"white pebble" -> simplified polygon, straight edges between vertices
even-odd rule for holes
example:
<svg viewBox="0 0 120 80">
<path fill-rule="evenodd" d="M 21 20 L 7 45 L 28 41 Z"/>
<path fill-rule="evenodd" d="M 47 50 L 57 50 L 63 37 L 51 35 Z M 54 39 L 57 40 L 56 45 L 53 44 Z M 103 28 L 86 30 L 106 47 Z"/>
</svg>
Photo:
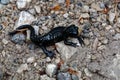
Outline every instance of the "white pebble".
<svg viewBox="0 0 120 80">
<path fill-rule="evenodd" d="M 51 77 L 55 74 L 57 70 L 57 66 L 54 64 L 47 64 L 46 69 L 46 73 Z"/>
<path fill-rule="evenodd" d="M 27 64 L 23 64 L 18 68 L 17 73 L 22 73 L 23 71 L 28 70 L 28 65 Z"/>
<path fill-rule="evenodd" d="M 62 16 L 65 18 L 67 18 L 69 14 L 67 13 L 66 13 Z"/>
<path fill-rule="evenodd" d="M 112 24 L 113 22 L 113 21 L 115 18 L 115 13 L 110 12 L 109 15 L 109 20 Z"/>
<path fill-rule="evenodd" d="M 25 11 L 21 11 L 19 15 L 19 18 L 16 24 L 15 25 L 14 29 L 15 29 L 20 26 L 24 24 L 24 25 L 27 24 L 31 24 L 34 20 L 35 22 L 35 17 L 29 13 Z"/>
<path fill-rule="evenodd" d="M 33 63 L 35 60 L 35 58 L 33 57 L 31 57 L 27 59 L 27 63 Z"/>
<path fill-rule="evenodd" d="M 1 41 L 5 44 L 8 44 L 8 41 L 5 39 L 4 39 Z"/>
</svg>

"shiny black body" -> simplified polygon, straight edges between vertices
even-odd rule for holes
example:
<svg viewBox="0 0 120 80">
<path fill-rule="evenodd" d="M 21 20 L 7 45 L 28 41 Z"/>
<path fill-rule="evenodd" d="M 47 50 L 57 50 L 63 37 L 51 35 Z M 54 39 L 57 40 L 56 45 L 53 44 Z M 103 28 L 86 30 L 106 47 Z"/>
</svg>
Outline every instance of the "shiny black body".
<svg viewBox="0 0 120 80">
<path fill-rule="evenodd" d="M 82 36 L 78 35 L 80 34 L 78 29 L 79 28 L 74 25 L 70 25 L 69 27 L 63 27 L 61 26 L 54 28 L 49 32 L 42 36 L 40 35 L 36 35 L 35 32 L 34 28 L 30 25 L 23 25 L 19 27 L 14 31 L 9 33 L 11 35 L 12 35 L 16 34 L 19 30 L 26 29 L 30 30 L 31 34 L 30 32 L 30 37 L 31 41 L 40 47 L 47 56 L 52 58 L 54 56 L 54 52 L 50 51 L 49 51 L 45 48 L 52 45 L 56 45 L 54 44 L 61 41 L 64 41 L 65 44 L 68 45 L 75 47 L 77 47 L 77 44 L 69 41 L 68 39 L 69 37 L 76 38 L 78 39 L 81 45 L 85 45 L 84 44 Z"/>
</svg>

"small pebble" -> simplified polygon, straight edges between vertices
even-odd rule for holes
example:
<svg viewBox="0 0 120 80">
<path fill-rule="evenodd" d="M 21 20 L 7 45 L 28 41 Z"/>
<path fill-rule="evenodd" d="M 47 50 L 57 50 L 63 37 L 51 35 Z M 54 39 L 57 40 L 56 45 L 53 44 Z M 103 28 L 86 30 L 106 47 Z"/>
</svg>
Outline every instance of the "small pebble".
<svg viewBox="0 0 120 80">
<path fill-rule="evenodd" d="M 58 3 L 65 3 L 65 0 L 58 0 Z"/>
<path fill-rule="evenodd" d="M 84 5 L 80 2 L 76 4 L 79 6 L 82 7 Z"/>
<path fill-rule="evenodd" d="M 94 41 L 93 45 L 93 49 L 96 50 L 98 45 L 98 41 L 99 42 L 97 37 Z"/>
<path fill-rule="evenodd" d="M 86 76 L 91 77 L 92 77 L 92 73 L 86 68 L 85 67 L 84 71 L 86 75 Z"/>
<path fill-rule="evenodd" d="M 37 13 L 40 13 L 41 11 L 40 6 L 34 6 L 35 9 Z"/>
<path fill-rule="evenodd" d="M 3 79 L 4 75 L 4 74 L 2 70 L 0 70 L 0 80 L 5 80 Z"/>
<path fill-rule="evenodd" d="M 65 18 L 66 18 L 70 15 L 67 13 L 66 13 L 62 16 Z"/>
<path fill-rule="evenodd" d="M 73 74 L 72 76 L 72 80 L 79 80 L 78 76 Z"/>
<path fill-rule="evenodd" d="M 80 15 L 82 16 L 80 17 L 85 18 L 89 18 L 90 17 L 88 13 L 85 13 Z"/>
<path fill-rule="evenodd" d="M 102 45 L 98 47 L 98 50 L 102 50 L 106 49 L 106 46 L 104 45 Z"/>
<path fill-rule="evenodd" d="M 8 44 L 8 41 L 5 39 L 4 39 L 1 41 L 5 44 Z"/>
<path fill-rule="evenodd" d="M 104 28 L 109 31 L 112 27 L 113 26 L 109 25 Z"/>
<path fill-rule="evenodd" d="M 50 57 L 47 57 L 46 60 L 46 62 L 51 62 L 51 61 Z"/>
<path fill-rule="evenodd" d="M 22 9 L 27 8 L 28 4 L 32 1 L 30 0 L 17 0 L 16 4 L 17 4 L 18 9 Z"/>
<path fill-rule="evenodd" d="M 17 73 L 22 73 L 23 71 L 28 70 L 28 65 L 27 64 L 23 64 L 18 68 Z"/>
<path fill-rule="evenodd" d="M 0 31 L 4 28 L 2 27 L 4 26 L 0 25 Z"/>
<path fill-rule="evenodd" d="M 116 15 L 115 14 L 115 13 L 110 12 L 109 15 L 109 19 L 110 23 L 113 23 L 114 20 Z"/>
<path fill-rule="evenodd" d="M 4 48 L 4 47 L 0 42 L 0 53 Z"/>
<path fill-rule="evenodd" d="M 0 0 L 0 4 L 1 3 L 5 5 L 9 3 L 11 1 L 9 0 Z"/>
<path fill-rule="evenodd" d="M 60 72 L 59 74 L 58 72 L 57 79 L 58 80 L 72 80 L 70 74 L 68 73 L 64 73 Z"/>
<path fill-rule="evenodd" d="M 34 57 L 30 57 L 27 59 L 27 63 L 32 63 L 36 60 L 35 59 Z"/>
<path fill-rule="evenodd" d="M 57 66 L 54 64 L 47 64 L 46 68 L 46 72 L 51 78 L 57 71 Z"/>
<path fill-rule="evenodd" d="M 105 4 L 104 3 L 100 3 L 100 8 L 103 9 L 105 8 Z"/>
<path fill-rule="evenodd" d="M 40 80 L 56 80 L 56 79 L 48 77 L 47 75 L 41 75 L 40 78 Z"/>
<path fill-rule="evenodd" d="M 89 10 L 89 6 L 85 6 L 87 5 L 83 6 L 83 10 L 81 11 L 85 12 L 88 12 Z"/>
<path fill-rule="evenodd" d="M 27 11 L 33 15 L 37 14 L 36 13 L 36 12 L 34 8 L 30 9 Z"/>
<path fill-rule="evenodd" d="M 115 40 L 119 40 L 120 38 L 120 33 L 118 33 L 113 37 Z"/>
<path fill-rule="evenodd" d="M 103 44 L 107 44 L 108 43 L 108 39 L 104 39 L 102 42 Z"/>
</svg>

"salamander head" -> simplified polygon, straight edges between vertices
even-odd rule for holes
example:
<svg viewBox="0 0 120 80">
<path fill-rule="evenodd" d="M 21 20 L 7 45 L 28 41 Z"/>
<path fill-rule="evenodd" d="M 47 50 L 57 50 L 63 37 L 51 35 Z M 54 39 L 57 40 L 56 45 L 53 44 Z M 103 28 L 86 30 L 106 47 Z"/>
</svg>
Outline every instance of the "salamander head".
<svg viewBox="0 0 120 80">
<path fill-rule="evenodd" d="M 83 30 L 82 28 L 77 26 L 73 24 L 68 27 L 72 27 L 72 31 L 77 32 L 78 36 L 80 36 L 82 34 Z"/>
</svg>

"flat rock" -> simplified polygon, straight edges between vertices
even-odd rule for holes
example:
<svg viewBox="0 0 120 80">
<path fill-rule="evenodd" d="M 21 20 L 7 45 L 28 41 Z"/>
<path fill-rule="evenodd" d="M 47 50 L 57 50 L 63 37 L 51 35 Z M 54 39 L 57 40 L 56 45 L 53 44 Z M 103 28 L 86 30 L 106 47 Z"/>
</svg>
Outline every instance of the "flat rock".
<svg viewBox="0 0 120 80">
<path fill-rule="evenodd" d="M 77 52 L 77 48 L 76 48 L 69 46 L 66 45 L 62 43 L 56 43 L 57 49 L 60 54 L 62 59 L 66 61 L 73 55 Z"/>
</svg>

